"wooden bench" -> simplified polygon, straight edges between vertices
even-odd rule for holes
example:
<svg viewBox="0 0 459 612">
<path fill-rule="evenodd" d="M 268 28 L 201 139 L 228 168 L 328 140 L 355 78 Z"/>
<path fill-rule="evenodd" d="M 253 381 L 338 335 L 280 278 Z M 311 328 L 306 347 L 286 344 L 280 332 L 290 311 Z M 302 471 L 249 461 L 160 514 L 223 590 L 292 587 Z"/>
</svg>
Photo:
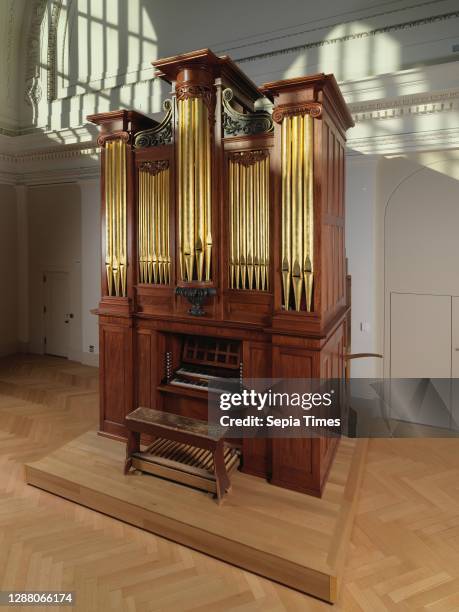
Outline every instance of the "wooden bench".
<svg viewBox="0 0 459 612">
<path fill-rule="evenodd" d="M 143 407 L 140 407 L 127 415 L 125 423 L 128 431 L 124 472 L 126 475 L 132 467 L 185 484 L 189 484 L 208 491 L 214 492 L 219 502 L 231 486 L 227 468 L 232 469 L 237 468 L 238 456 L 234 449 L 226 449 L 224 442 L 225 428 L 209 425 L 204 421 Z M 140 446 L 140 436 L 143 432 L 156 440 L 149 448 L 141 453 Z M 158 452 L 164 448 L 168 449 L 168 453 Z M 193 461 L 193 457 L 199 457 L 199 462 Z M 205 469 L 211 463 L 211 470 Z M 199 453 L 194 453 L 193 449 L 197 449 Z"/>
</svg>

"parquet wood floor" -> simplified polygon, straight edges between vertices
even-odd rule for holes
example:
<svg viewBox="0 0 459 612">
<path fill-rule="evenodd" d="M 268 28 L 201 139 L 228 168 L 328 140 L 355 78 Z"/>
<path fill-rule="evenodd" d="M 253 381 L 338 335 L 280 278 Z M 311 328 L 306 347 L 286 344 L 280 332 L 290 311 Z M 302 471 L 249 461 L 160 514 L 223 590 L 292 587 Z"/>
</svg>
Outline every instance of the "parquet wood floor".
<svg viewBox="0 0 459 612">
<path fill-rule="evenodd" d="M 459 441 L 450 439 L 398 440 L 371 440 L 345 572 L 345 577 L 338 603 L 333 607 L 239 569 L 24 484 L 23 464 L 40 459 L 66 442 L 97 426 L 97 370 L 57 359 L 23 356 L 0 360 L 0 587 L 4 590 L 77 590 L 77 605 L 73 609 L 83 612 L 194 611 L 323 611 L 327 610 L 376 612 L 398 610 L 402 611 L 455 612 L 459 611 Z"/>
<path fill-rule="evenodd" d="M 98 435 L 96 431 L 89 431 L 72 440 L 40 460 L 25 464 L 25 479 L 29 484 L 202 552 L 325 601 L 334 602 L 342 576 L 356 508 L 356 501 L 362 477 L 368 441 L 344 439 L 340 443 L 324 494 L 321 499 L 273 486 L 261 479 L 235 471 L 231 479 L 232 491 L 219 506 L 210 494 L 160 478 L 131 473 L 124 476 L 125 446 L 118 441 Z"/>
</svg>

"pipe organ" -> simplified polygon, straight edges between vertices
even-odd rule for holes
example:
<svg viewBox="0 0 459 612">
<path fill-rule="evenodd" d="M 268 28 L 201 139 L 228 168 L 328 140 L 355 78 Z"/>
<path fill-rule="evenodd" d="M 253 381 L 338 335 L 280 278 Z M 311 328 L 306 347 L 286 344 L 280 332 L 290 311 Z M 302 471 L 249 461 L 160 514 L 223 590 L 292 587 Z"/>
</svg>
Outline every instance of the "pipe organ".
<svg viewBox="0 0 459 612">
<path fill-rule="evenodd" d="M 318 74 L 255 86 L 229 57 L 218 57 L 206 49 L 153 62 L 157 76 L 171 84 L 172 91 L 159 121 L 128 109 L 88 116 L 99 128 L 102 165 L 102 297 L 97 311 L 100 333 L 100 433 L 121 438 L 125 436 L 124 416 L 140 405 L 206 420 L 207 416 L 207 384 L 215 376 L 258 378 L 342 378 L 349 302 L 346 295 L 344 228 L 344 166 L 345 132 L 353 123 L 333 75 Z M 242 454 L 242 470 L 282 487 L 320 496 L 338 444 L 338 439 L 254 439 L 239 440 Z"/>
</svg>

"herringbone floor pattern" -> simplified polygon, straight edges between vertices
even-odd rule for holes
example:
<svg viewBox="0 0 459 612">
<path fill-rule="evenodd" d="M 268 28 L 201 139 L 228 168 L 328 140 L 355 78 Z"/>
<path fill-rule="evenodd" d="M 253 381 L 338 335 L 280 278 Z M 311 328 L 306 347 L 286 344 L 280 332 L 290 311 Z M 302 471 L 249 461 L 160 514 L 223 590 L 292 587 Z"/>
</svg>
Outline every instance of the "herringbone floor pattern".
<svg viewBox="0 0 459 612">
<path fill-rule="evenodd" d="M 75 609 L 83 612 L 198 611 L 320 611 L 333 609 L 328 605 L 105 516 L 25 485 L 23 478 L 23 463 L 35 460 L 87 430 L 97 427 L 97 370 L 57 359 L 26 356 L 0 360 L 0 587 L 5 590 L 76 590 L 77 603 Z M 375 440 L 371 442 L 341 596 L 334 610 L 374 612 L 390 610 L 443 612 L 459 610 L 459 440 Z"/>
</svg>

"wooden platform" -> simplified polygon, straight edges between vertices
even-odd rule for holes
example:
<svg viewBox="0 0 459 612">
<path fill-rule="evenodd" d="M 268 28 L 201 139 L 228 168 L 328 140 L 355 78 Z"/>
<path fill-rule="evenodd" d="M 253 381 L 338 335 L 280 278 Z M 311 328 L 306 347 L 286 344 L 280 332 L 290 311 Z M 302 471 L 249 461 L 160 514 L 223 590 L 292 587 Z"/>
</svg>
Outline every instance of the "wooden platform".
<svg viewBox="0 0 459 612">
<path fill-rule="evenodd" d="M 114 440 L 98 436 L 96 432 L 87 432 L 37 462 L 26 464 L 26 481 L 30 484 L 238 566 L 329 602 L 335 602 L 350 537 L 367 445 L 366 441 L 342 440 L 323 497 L 319 499 L 273 486 L 259 479 L 237 472 L 232 475 L 233 490 L 221 506 L 217 506 L 210 496 L 200 491 L 148 475 L 123 475 L 124 445 Z"/>
</svg>

